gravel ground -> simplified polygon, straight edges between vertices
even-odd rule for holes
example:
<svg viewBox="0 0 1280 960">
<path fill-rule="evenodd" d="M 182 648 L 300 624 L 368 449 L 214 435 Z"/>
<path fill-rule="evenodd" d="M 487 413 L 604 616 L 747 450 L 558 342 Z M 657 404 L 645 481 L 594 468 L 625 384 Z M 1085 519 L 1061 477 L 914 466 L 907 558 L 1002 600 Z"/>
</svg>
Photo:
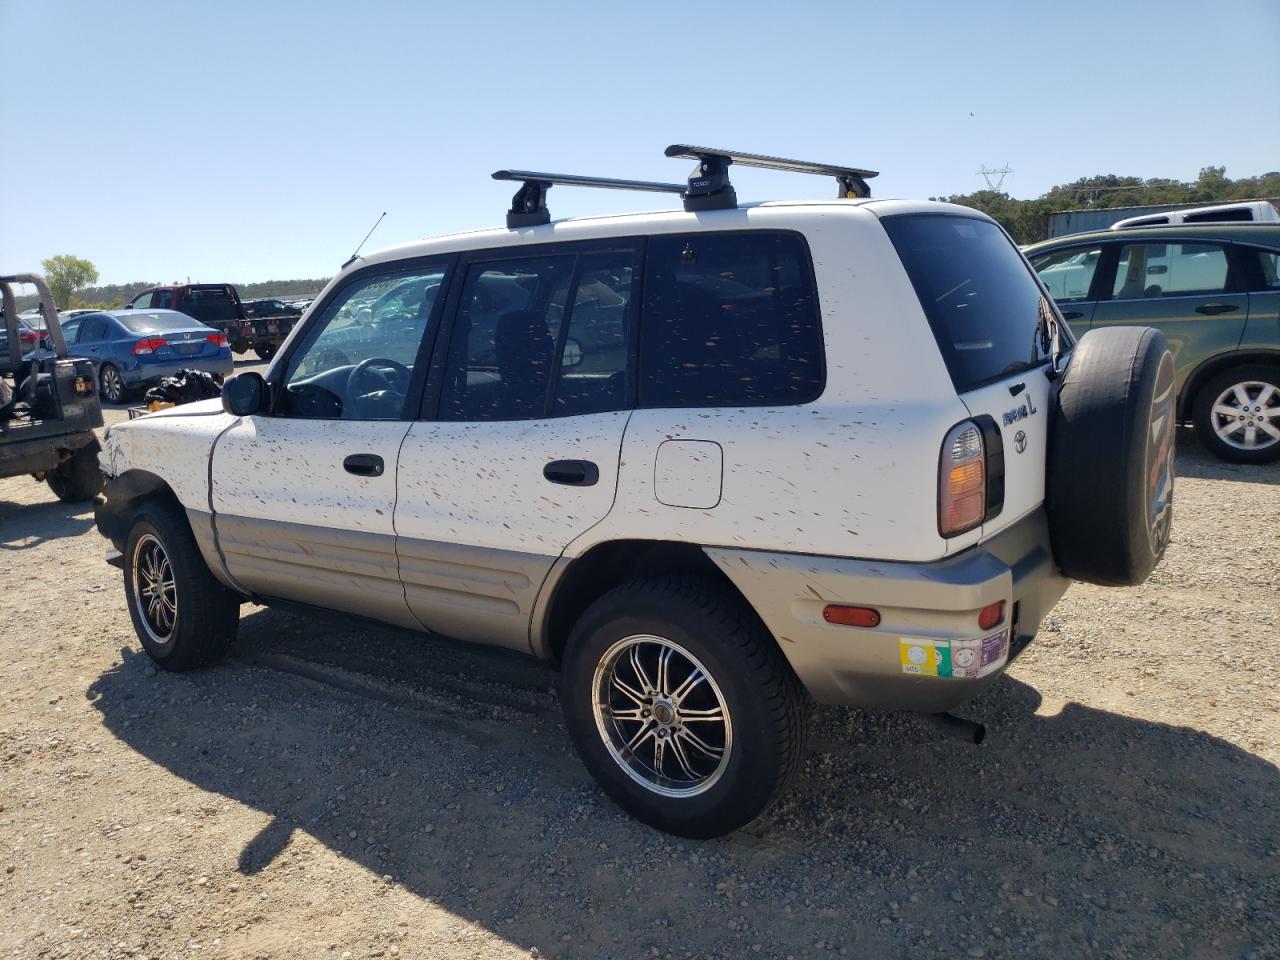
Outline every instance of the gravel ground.
<svg viewBox="0 0 1280 960">
<path fill-rule="evenodd" d="M 1188 434 L 1180 438 L 1177 514 L 1170 554 L 1148 584 L 1130 590 L 1073 586 L 1035 643 L 994 690 L 961 711 L 989 726 L 981 748 L 940 739 L 914 717 L 821 708 L 802 778 L 770 818 L 731 837 L 702 843 L 672 839 L 625 818 L 604 798 L 570 751 L 548 667 L 512 655 L 246 606 L 235 656 L 215 669 L 179 676 L 155 672 L 131 632 L 118 572 L 106 565 L 90 509 L 64 506 L 27 477 L 0 481 L 0 621 L 0 957 L 627 958 L 1280 957 L 1280 704 L 1273 670 L 1280 638 L 1280 468 L 1231 467 L 1210 459 Z"/>
</svg>

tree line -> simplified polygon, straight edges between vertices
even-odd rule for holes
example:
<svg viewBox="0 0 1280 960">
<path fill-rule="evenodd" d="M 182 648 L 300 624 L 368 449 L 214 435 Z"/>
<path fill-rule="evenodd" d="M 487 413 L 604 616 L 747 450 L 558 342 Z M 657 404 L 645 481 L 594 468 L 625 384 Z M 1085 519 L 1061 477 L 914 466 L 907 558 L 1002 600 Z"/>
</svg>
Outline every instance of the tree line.
<svg viewBox="0 0 1280 960">
<path fill-rule="evenodd" d="M 1225 167 L 1203 167 L 1195 183 L 1114 175 L 1086 177 L 1069 184 L 1056 186 L 1037 199 L 1018 200 L 1002 192 L 984 190 L 969 194 L 933 197 L 980 210 L 999 222 L 1020 245 L 1047 239 L 1048 214 L 1069 210 L 1168 205 L 1187 203 L 1208 204 L 1248 199 L 1280 199 L 1280 172 L 1273 171 L 1258 176 L 1233 180 L 1227 177 Z"/>
</svg>

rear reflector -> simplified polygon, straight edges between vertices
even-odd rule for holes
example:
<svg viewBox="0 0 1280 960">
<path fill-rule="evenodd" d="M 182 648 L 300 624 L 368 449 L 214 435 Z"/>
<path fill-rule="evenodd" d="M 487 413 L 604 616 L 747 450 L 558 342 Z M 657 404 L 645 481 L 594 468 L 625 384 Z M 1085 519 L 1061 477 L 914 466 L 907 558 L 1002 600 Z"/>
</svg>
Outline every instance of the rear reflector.
<svg viewBox="0 0 1280 960">
<path fill-rule="evenodd" d="M 878 626 L 881 621 L 880 613 L 872 608 L 832 604 L 825 607 L 823 611 L 824 618 L 827 622 L 835 624 L 869 628 Z"/>
<path fill-rule="evenodd" d="M 979 613 L 978 620 L 979 627 L 984 630 L 991 629 L 1003 622 L 1005 615 L 1005 601 L 1001 600 L 987 606 Z"/>
<path fill-rule="evenodd" d="M 986 510 L 986 468 L 982 433 L 973 421 L 965 421 L 952 429 L 947 435 L 942 448 L 939 472 L 939 530 L 943 537 L 950 537 L 974 528 L 983 521 Z"/>
</svg>

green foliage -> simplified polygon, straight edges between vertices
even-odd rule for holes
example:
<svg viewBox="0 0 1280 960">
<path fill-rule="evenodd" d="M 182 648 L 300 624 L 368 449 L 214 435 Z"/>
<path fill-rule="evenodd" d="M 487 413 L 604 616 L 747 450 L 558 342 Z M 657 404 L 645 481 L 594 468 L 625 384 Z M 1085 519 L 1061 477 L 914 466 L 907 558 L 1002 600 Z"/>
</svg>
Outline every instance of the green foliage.
<svg viewBox="0 0 1280 960">
<path fill-rule="evenodd" d="M 41 261 L 46 281 L 53 295 L 56 305 L 60 310 L 68 308 L 73 294 L 90 284 L 97 282 L 98 272 L 92 262 L 70 255 L 58 255 Z"/>
<path fill-rule="evenodd" d="M 1047 238 L 1047 216 L 1052 213 L 1068 210 L 1167 205 L 1186 203 L 1207 204 L 1237 200 L 1280 197 L 1280 172 L 1271 172 L 1255 177 L 1232 180 L 1226 177 L 1225 167 L 1202 168 L 1194 184 L 1158 178 L 1146 180 L 1133 176 L 1101 175 L 1083 178 L 1072 183 L 1054 187 L 1041 197 L 1030 200 L 1018 200 L 1006 194 L 988 190 L 936 198 L 981 210 L 1001 223 L 1020 245 L 1031 243 Z"/>
</svg>

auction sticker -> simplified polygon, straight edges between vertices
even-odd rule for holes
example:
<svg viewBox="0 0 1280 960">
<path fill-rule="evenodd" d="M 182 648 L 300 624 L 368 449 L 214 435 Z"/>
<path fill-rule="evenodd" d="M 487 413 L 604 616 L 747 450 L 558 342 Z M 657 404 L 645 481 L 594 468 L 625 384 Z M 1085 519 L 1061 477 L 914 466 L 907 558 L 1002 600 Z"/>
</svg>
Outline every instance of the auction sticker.
<svg viewBox="0 0 1280 960">
<path fill-rule="evenodd" d="M 903 673 L 925 676 L 944 677 L 952 677 L 952 660 L 951 641 L 922 638 L 900 637 L 900 660 Z"/>
<path fill-rule="evenodd" d="M 977 678 L 985 676 L 1000 668 L 1007 660 L 1009 647 L 1007 629 L 985 637 L 970 639 L 942 640 L 927 638 L 899 637 L 900 660 L 902 672 L 907 674 L 945 678 Z"/>
</svg>

